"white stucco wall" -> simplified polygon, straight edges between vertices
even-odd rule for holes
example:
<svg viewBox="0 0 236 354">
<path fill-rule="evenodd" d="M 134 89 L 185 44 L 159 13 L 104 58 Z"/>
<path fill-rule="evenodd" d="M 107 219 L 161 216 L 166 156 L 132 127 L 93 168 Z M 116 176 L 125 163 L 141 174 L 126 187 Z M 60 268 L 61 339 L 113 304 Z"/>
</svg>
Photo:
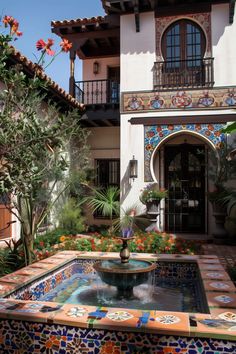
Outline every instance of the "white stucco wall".
<svg viewBox="0 0 236 354">
<path fill-rule="evenodd" d="M 150 12 L 146 13 L 140 14 L 140 32 L 136 32 L 134 14 L 121 16 L 120 26 L 121 36 L 121 91 L 151 90 L 153 86 L 153 73 L 152 69 L 156 58 L 155 37 L 155 23 L 154 12 Z"/>
<path fill-rule="evenodd" d="M 121 92 L 129 91 L 152 90 L 153 84 L 153 66 L 156 58 L 155 37 L 155 18 L 153 12 L 140 14 L 140 32 L 136 32 L 135 21 L 134 14 L 128 15 L 121 16 Z M 125 209 L 135 204 L 139 199 L 140 191 L 143 187 L 144 172 L 143 168 L 144 160 L 143 135 L 143 125 L 131 126 L 128 120 L 132 117 L 129 115 L 121 115 L 121 140 L 120 144 L 121 148 L 121 200 Z M 134 156 L 138 161 L 138 178 L 133 181 L 129 179 L 129 162 Z"/>
<path fill-rule="evenodd" d="M 236 85 L 236 47 L 235 43 L 236 39 L 236 22 L 229 24 L 229 4 L 219 4 L 217 5 L 212 5 L 211 19 L 212 27 L 212 55 L 214 59 L 214 74 L 215 86 L 225 86 Z"/>
</svg>

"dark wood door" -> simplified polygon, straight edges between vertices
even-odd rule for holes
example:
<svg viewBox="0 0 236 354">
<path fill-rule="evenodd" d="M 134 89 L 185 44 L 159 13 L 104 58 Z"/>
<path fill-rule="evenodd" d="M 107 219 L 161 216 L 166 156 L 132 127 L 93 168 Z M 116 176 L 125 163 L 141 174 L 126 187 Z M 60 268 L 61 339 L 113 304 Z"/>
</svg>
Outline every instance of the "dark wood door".
<svg viewBox="0 0 236 354">
<path fill-rule="evenodd" d="M 6 205 L 0 204 L 0 239 L 7 238 L 11 237 L 12 230 L 11 229 L 11 223 L 10 225 L 11 219 L 11 214 L 5 206 Z"/>
<path fill-rule="evenodd" d="M 166 231 L 171 232 L 196 233 L 203 233 L 205 230 L 205 150 L 203 145 L 195 145 L 183 144 L 176 146 L 169 146 L 165 148 L 165 185 L 169 192 L 165 205 L 165 227 Z"/>
</svg>

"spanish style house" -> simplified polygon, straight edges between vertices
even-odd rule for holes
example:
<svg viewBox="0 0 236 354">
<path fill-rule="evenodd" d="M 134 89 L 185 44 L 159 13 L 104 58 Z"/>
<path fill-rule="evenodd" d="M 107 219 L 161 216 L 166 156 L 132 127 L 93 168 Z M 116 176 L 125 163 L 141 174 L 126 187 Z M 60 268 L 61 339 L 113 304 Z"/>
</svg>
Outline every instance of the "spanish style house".
<svg viewBox="0 0 236 354">
<path fill-rule="evenodd" d="M 140 191 L 149 183 L 158 181 L 160 188 L 169 189 L 168 197 L 162 200 L 157 225 L 160 230 L 181 234 L 201 235 L 206 239 L 213 233 L 216 226 L 207 194 L 213 183 L 208 172 L 209 156 L 211 152 L 216 153 L 227 141 L 220 129 L 228 122 L 235 121 L 236 105 L 236 47 L 234 43 L 236 36 L 236 26 L 234 20 L 234 12 L 235 0 L 204 0 L 200 1 L 164 0 L 101 0 L 106 16 L 52 22 L 52 31 L 61 37 L 69 39 L 73 44 L 70 56 L 70 94 L 87 106 L 83 119 L 91 131 L 90 141 L 93 164 L 97 171 L 97 183 L 102 186 L 119 185 L 121 189 L 121 201 L 124 208 L 139 202 Z M 76 81 L 75 62 L 79 58 L 83 62 L 83 81 Z M 130 177 L 130 163 L 133 159 L 137 164 L 137 175 Z M 90 222 L 105 223 L 98 219 Z"/>
</svg>

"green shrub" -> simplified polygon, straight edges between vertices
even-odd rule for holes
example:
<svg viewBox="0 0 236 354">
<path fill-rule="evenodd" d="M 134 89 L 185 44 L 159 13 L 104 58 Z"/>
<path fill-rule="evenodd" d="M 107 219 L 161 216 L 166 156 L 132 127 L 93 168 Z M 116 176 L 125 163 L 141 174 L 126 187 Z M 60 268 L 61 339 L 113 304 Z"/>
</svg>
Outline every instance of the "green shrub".
<svg viewBox="0 0 236 354">
<path fill-rule="evenodd" d="M 25 264 L 24 255 L 22 246 L 19 242 L 12 240 L 8 242 L 7 243 L 7 247 L 2 249 L 0 249 L 0 276 L 5 276 L 3 275 L 11 273 L 21 268 L 26 265 Z"/>
<path fill-rule="evenodd" d="M 58 221 L 59 219 L 59 225 L 62 229 L 66 229 L 70 234 L 75 235 L 85 230 L 84 219 L 81 214 L 81 209 L 79 205 L 77 204 L 75 199 L 71 198 L 72 199 L 68 199 L 68 200 L 61 210 L 59 214 Z"/>
</svg>

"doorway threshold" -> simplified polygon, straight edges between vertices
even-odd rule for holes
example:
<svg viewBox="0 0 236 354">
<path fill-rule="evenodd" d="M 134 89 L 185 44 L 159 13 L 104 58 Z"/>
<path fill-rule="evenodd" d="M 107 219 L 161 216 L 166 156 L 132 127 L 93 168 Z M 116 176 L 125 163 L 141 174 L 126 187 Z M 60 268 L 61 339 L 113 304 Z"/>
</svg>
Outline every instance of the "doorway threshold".
<svg viewBox="0 0 236 354">
<path fill-rule="evenodd" d="M 177 233 L 175 234 L 176 238 L 177 238 L 189 240 L 195 240 L 208 241 L 212 240 L 212 236 L 208 234 L 199 234 L 193 233 L 195 234 L 187 233 Z"/>
</svg>

